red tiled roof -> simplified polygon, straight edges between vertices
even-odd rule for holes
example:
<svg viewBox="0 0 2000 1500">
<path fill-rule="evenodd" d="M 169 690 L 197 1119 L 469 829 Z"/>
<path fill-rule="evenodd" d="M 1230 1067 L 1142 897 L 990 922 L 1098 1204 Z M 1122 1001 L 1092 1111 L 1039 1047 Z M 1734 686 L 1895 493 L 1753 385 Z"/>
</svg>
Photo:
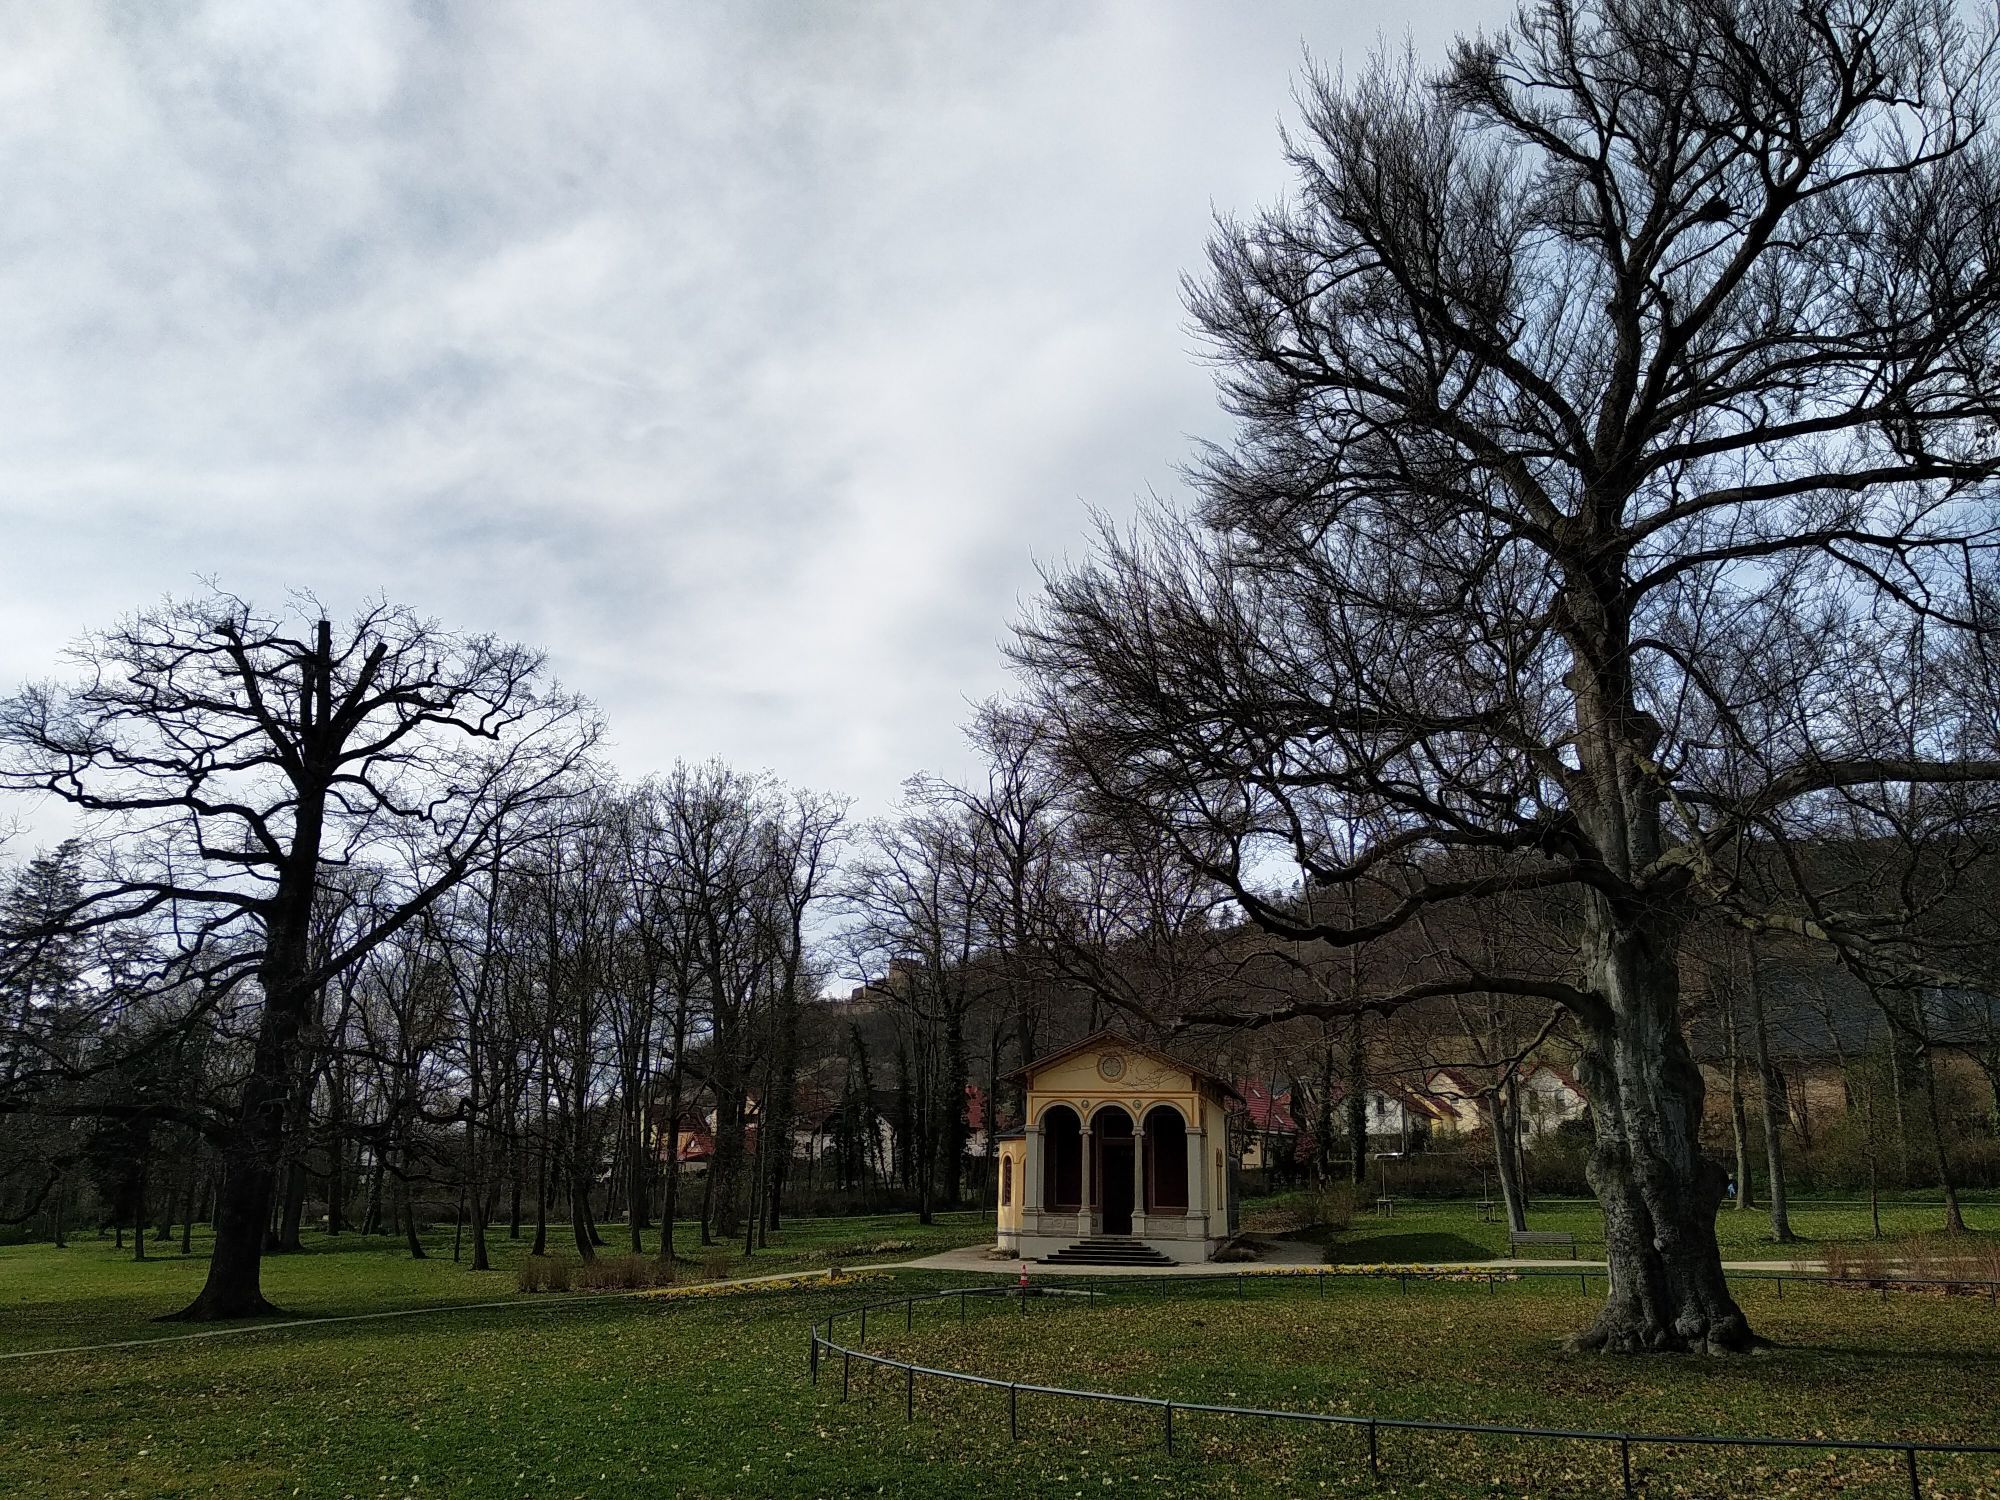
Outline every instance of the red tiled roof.
<svg viewBox="0 0 2000 1500">
<path fill-rule="evenodd" d="M 1245 1112 L 1252 1127 L 1266 1133 L 1295 1133 L 1298 1126 L 1291 1116 L 1289 1108 L 1290 1090 L 1272 1090 L 1268 1085 L 1252 1080 L 1236 1085 L 1236 1091 L 1246 1104 Z"/>
</svg>

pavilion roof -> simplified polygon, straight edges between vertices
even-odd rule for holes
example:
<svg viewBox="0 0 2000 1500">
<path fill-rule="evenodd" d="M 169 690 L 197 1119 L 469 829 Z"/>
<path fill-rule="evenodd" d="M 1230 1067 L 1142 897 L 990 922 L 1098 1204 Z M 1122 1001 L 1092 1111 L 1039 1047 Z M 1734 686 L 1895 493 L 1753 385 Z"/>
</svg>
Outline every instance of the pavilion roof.
<svg viewBox="0 0 2000 1500">
<path fill-rule="evenodd" d="M 1240 1100 L 1244 1097 L 1229 1080 L 1161 1049 L 1105 1026 L 1010 1073 L 1007 1079 L 1031 1081 L 1035 1074 L 1059 1062 L 1083 1052 L 1110 1046 L 1144 1055 L 1211 1085 L 1219 1092 Z"/>
</svg>

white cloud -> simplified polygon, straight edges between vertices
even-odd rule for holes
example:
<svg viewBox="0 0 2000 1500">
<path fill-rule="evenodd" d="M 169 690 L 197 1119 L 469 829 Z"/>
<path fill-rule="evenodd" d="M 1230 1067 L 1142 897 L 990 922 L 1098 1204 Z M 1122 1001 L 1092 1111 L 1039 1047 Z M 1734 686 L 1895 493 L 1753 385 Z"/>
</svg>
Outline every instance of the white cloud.
<svg viewBox="0 0 2000 1500">
<path fill-rule="evenodd" d="M 494 628 L 549 648 L 565 680 L 605 703 L 627 771 L 714 753 L 885 806 L 911 770 L 960 767 L 963 705 L 1005 686 L 996 642 L 1044 560 L 1080 546 L 1086 503 L 1118 509 L 1171 477 L 1192 433 L 1220 427 L 1183 323 L 1176 276 L 1199 260 L 1212 206 L 1254 206 L 1284 184 L 1275 131 L 1302 48 L 1358 60 L 1386 20 L 1433 53 L 1453 28 L 1501 18 L 1498 3 L 1384 16 L 1356 4 L 695 5 L 524 2 L 415 9 L 381 3 L 12 9 L 0 28 L 0 508 L 0 683 L 49 674 L 68 638 L 207 574 L 256 597 L 301 584 L 336 602 L 379 590 L 464 628 Z"/>
</svg>

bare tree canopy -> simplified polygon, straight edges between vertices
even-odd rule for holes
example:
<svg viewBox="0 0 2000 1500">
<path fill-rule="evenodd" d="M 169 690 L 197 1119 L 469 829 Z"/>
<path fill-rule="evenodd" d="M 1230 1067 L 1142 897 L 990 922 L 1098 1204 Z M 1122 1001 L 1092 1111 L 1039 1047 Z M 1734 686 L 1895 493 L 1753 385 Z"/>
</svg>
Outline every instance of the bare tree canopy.
<svg viewBox="0 0 2000 1500">
<path fill-rule="evenodd" d="M 1496 968 L 1461 954 L 1454 971 L 1354 997 L 1300 999 L 1252 1019 L 1381 1009 L 1436 994 L 1514 995 L 1567 1007 L 1580 1030 L 1598 1137 L 1590 1177 L 1607 1213 L 1611 1296 L 1584 1347 L 1741 1350 L 1754 1339 L 1723 1283 L 1713 1224 L 1726 1173 L 1699 1152 L 1702 1081 L 1679 1032 L 1676 948 L 1698 909 L 1786 922 L 1733 873 L 1733 854 L 1832 803 L 1888 788 L 2000 781 L 1992 717 L 2000 330 L 2000 167 L 1993 138 L 1994 38 L 1943 0 L 1554 0 L 1523 8 L 1512 31 L 1460 43 L 1435 77 L 1388 59 L 1351 84 L 1311 72 L 1287 146 L 1296 194 L 1253 219 L 1222 222 L 1189 304 L 1212 348 L 1237 436 L 1192 467 L 1199 505 L 1104 541 L 1094 563 L 1054 578 L 1014 650 L 1069 769 L 1105 807 L 1158 826 L 1271 934 L 1346 946 L 1388 937 L 1430 912 L 1561 888 L 1582 906 L 1574 972 Z M 1280 863 L 1366 899 L 1299 905 L 1269 894 Z"/>
<path fill-rule="evenodd" d="M 215 594 L 145 612 L 77 646 L 78 682 L 28 688 L 0 712 L 0 787 L 55 795 L 81 810 L 101 864 L 58 920 L 70 932 L 126 931 L 142 942 L 150 970 L 106 992 L 128 1006 L 176 995 L 182 1024 L 229 1007 L 255 1035 L 239 1097 L 221 1120 L 206 1120 L 224 1161 L 215 1253 L 205 1289 L 184 1317 L 232 1317 L 265 1310 L 257 1275 L 301 1028 L 322 988 L 431 908 L 482 861 L 505 823 L 565 794 L 599 732 L 590 706 L 547 683 L 539 655 L 483 636 L 458 637 L 387 603 L 368 607 L 338 633 L 310 598 L 268 616 L 230 595 Z M 358 914 L 330 927 L 334 941 L 315 941 L 314 916 L 336 884 Z M 14 1085 L 29 1088 L 44 1074 L 26 1073 Z"/>
</svg>

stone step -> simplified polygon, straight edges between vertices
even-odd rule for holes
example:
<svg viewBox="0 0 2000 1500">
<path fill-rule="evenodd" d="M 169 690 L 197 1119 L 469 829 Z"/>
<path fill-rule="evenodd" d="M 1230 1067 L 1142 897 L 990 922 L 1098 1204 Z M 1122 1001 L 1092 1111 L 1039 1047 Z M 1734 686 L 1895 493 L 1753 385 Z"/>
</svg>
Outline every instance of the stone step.
<svg viewBox="0 0 2000 1500">
<path fill-rule="evenodd" d="M 1096 1237 L 1075 1243 L 1042 1259 L 1044 1264 L 1147 1267 L 1170 1266 L 1175 1263 L 1170 1258 L 1135 1238 L 1115 1237 Z"/>
</svg>

